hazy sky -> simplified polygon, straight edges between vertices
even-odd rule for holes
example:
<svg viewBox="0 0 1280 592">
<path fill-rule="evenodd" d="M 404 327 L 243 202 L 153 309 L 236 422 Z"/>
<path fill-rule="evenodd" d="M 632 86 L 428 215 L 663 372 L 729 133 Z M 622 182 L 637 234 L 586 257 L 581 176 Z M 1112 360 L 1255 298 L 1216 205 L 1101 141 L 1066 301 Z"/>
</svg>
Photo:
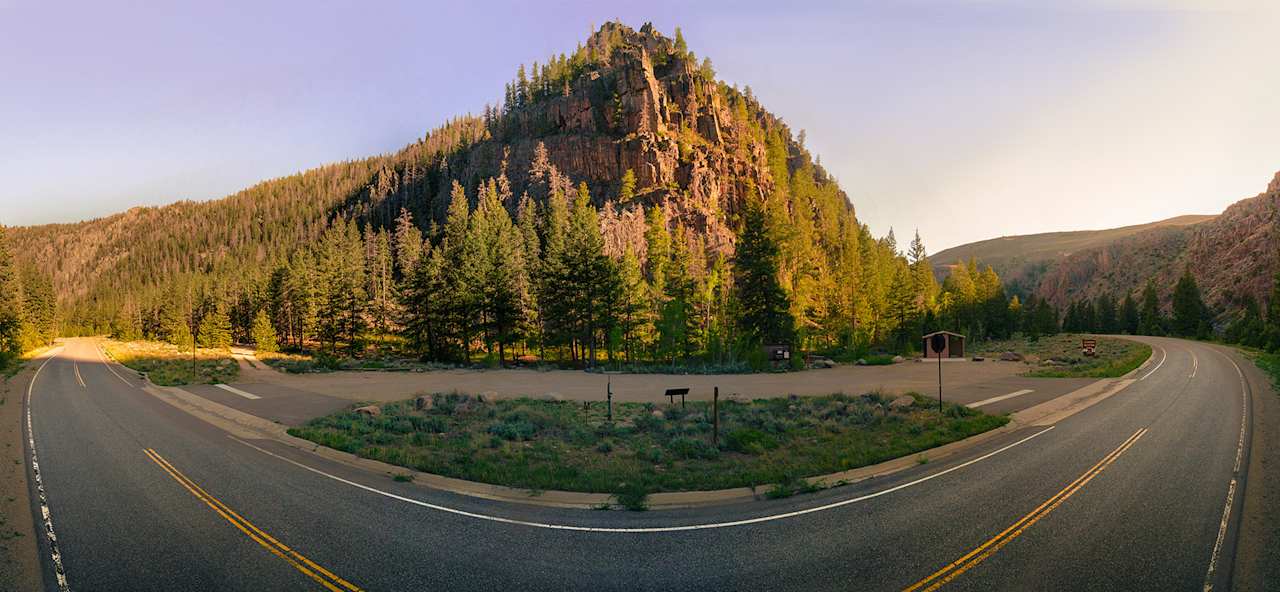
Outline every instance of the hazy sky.
<svg viewBox="0 0 1280 592">
<path fill-rule="evenodd" d="M 768 108 L 807 133 L 808 145 L 835 175 L 876 235 L 894 227 L 902 242 L 918 227 L 930 251 L 1004 234 L 1118 226 L 1189 213 L 1215 213 L 1233 201 L 1259 193 L 1280 167 L 1280 71 L 1275 34 L 1280 18 L 1271 1 L 1125 0 L 1062 1 L 892 0 L 792 7 L 790 2 L 595 2 L 425 3 L 320 2 L 112 3 L 0 2 L 0 223 L 12 225 L 79 220 L 146 204 L 220 197 L 259 181 L 334 161 L 396 150 L 453 115 L 477 111 L 497 99 L 518 65 L 570 50 L 596 25 L 618 17 L 635 28 L 649 20 L 666 33 L 681 25 L 692 51 L 712 59 L 721 79 L 750 87 Z"/>
</svg>

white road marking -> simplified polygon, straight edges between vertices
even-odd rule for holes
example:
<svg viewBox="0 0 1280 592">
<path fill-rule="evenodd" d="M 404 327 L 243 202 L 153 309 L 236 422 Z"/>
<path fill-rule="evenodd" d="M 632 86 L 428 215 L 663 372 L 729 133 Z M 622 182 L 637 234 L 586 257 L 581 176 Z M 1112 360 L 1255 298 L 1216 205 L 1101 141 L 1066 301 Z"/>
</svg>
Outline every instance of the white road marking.
<svg viewBox="0 0 1280 592">
<path fill-rule="evenodd" d="M 233 387 L 225 384 L 215 384 L 216 387 L 243 397 L 247 399 L 254 400 L 260 399 L 261 397 Z"/>
<path fill-rule="evenodd" d="M 78 368 L 78 362 L 73 361 L 74 374 L 79 385 L 83 388 L 87 388 L 82 378 Z"/>
<path fill-rule="evenodd" d="M 998 396 L 965 405 L 970 408 L 977 408 L 994 403 L 1034 392 L 1034 389 L 1023 389 L 1007 394 Z"/>
<path fill-rule="evenodd" d="M 104 351 L 100 348 L 98 348 L 98 352 L 102 360 L 105 367 L 114 375 L 127 385 L 131 387 L 135 386 L 127 380 L 113 369 Z"/>
<path fill-rule="evenodd" d="M 1154 368 L 1139 379 L 1140 380 L 1144 380 L 1159 369 L 1167 359 L 1167 351 L 1165 348 L 1161 347 L 1162 358 L 1155 368 Z"/>
<path fill-rule="evenodd" d="M 996 455 L 1046 433 L 1057 426 L 1050 426 L 1045 429 L 993 451 L 950 468 L 886 489 L 856 497 L 807 509 L 748 519 L 734 521 L 676 526 L 622 528 L 590 527 L 536 522 L 512 519 L 466 511 L 417 500 L 374 488 L 342 478 L 276 454 L 233 436 L 227 436 L 234 440 L 270 456 L 284 461 L 311 472 L 366 491 L 422 507 L 472 518 L 502 523 L 547 529 L 584 532 L 623 533 L 629 534 L 673 532 L 714 529 L 747 525 L 774 521 L 832 509 L 878 497 L 916 485 L 966 467 Z"/>
<path fill-rule="evenodd" d="M 70 590 L 53 524 L 39 465 L 33 427 L 31 411 L 31 398 L 34 385 L 41 371 L 60 351 L 50 355 L 40 366 L 32 377 L 27 389 L 26 406 L 26 420 L 28 436 L 28 442 L 31 454 L 31 465 L 39 503 L 45 536 L 48 542 L 52 561 L 59 590 L 65 592 Z"/>
<path fill-rule="evenodd" d="M 1243 373 L 1236 362 L 1226 355 L 1215 349 L 1216 352 L 1232 364 L 1238 375 L 1241 387 L 1242 407 L 1242 418 L 1232 476 L 1229 485 L 1219 530 L 1212 552 L 1204 583 L 1204 591 L 1209 592 L 1213 591 L 1213 580 L 1219 558 L 1229 525 L 1231 510 L 1233 504 L 1242 463 L 1248 416 L 1248 387 Z"/>
<path fill-rule="evenodd" d="M 1198 370 L 1198 358 L 1192 350 L 1193 362 L 1193 368 L 1189 378 L 1195 378 Z"/>
</svg>

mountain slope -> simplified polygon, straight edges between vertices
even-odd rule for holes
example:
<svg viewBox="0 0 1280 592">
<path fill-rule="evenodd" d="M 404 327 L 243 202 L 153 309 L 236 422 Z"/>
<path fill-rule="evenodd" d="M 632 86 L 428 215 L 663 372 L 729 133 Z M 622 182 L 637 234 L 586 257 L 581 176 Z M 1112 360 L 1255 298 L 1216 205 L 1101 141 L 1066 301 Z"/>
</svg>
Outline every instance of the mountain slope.
<svg viewBox="0 0 1280 592">
<path fill-rule="evenodd" d="M 858 222 L 845 194 L 778 117 L 767 111 L 750 92 L 717 81 L 709 61 L 700 61 L 677 40 L 666 38 L 647 25 L 638 30 L 609 22 L 570 55 L 561 54 L 518 73 L 499 106 L 453 120 L 396 153 L 330 165 L 262 183 L 221 200 L 144 208 L 81 223 L 13 229 L 19 257 L 53 273 L 65 315 L 92 331 L 132 300 L 149 306 L 184 279 L 194 279 L 193 292 L 217 292 L 230 301 L 260 291 L 271 268 L 316 240 L 334 221 L 353 220 L 369 233 L 393 229 L 402 210 L 436 244 L 457 182 L 475 207 L 481 190 L 492 182 L 504 207 L 515 216 L 526 202 L 539 209 L 554 194 L 570 195 L 584 182 L 596 207 L 607 254 L 617 258 L 630 251 L 646 264 L 646 215 L 654 215 L 688 245 L 691 275 L 702 278 L 719 258 L 732 258 L 744 202 L 753 195 L 767 200 L 770 216 L 785 229 L 779 271 L 802 327 L 833 327 L 838 321 L 878 335 L 887 331 L 886 295 L 902 260 Z"/>
<path fill-rule="evenodd" d="M 933 256 L 936 263 L 952 263 L 972 256 L 992 265 L 1022 293 L 1035 293 L 1061 307 L 1074 300 L 1108 293 L 1118 296 L 1140 289 L 1149 278 L 1154 278 L 1165 301 L 1177 277 L 1189 266 L 1210 306 L 1219 311 L 1231 310 L 1245 293 L 1265 302 L 1274 274 L 1280 270 L 1280 227 L 1277 223 L 1277 209 L 1280 202 L 1280 172 L 1263 193 L 1233 204 L 1217 216 L 1183 216 L 1149 224 L 1106 230 L 1039 234 L 999 238 L 955 247 Z"/>
</svg>

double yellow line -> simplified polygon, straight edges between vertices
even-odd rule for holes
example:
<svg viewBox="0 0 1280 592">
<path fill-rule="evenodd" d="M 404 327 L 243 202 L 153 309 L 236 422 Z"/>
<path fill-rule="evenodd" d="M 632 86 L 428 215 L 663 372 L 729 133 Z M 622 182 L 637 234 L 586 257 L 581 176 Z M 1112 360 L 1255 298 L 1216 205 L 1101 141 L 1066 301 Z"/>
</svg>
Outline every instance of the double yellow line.
<svg viewBox="0 0 1280 592">
<path fill-rule="evenodd" d="M 1029 513 L 997 535 L 955 561 L 920 581 L 906 588 L 902 592 L 930 592 L 939 588 L 985 560 L 1028 528 L 1050 513 L 1105 469 L 1144 435 L 1148 430 L 1144 428 L 1137 431 L 1118 447 L 1074 481 Z"/>
<path fill-rule="evenodd" d="M 148 448 L 144 450 L 148 457 L 197 498 L 204 502 L 218 514 L 250 538 L 272 553 L 288 562 L 295 568 L 332 592 L 362 592 L 360 588 L 341 578 L 275 539 L 238 514 L 215 497 L 205 491 L 183 474 L 153 449 Z"/>
</svg>

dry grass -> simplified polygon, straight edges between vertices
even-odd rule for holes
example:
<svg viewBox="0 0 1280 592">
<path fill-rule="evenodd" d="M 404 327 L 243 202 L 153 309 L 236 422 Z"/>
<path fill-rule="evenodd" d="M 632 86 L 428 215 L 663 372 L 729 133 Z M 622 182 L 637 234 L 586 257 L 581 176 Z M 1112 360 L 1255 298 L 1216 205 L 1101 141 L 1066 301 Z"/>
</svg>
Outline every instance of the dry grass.
<svg viewBox="0 0 1280 592">
<path fill-rule="evenodd" d="M 147 375 L 150 381 L 158 385 L 169 386 L 192 384 L 203 384 L 226 383 L 234 381 L 239 376 L 239 366 L 227 350 L 197 348 L 193 362 L 191 350 L 181 350 L 176 346 L 167 343 L 147 341 L 122 342 L 108 340 L 103 342 L 104 349 L 113 359 L 130 368 Z"/>
</svg>

